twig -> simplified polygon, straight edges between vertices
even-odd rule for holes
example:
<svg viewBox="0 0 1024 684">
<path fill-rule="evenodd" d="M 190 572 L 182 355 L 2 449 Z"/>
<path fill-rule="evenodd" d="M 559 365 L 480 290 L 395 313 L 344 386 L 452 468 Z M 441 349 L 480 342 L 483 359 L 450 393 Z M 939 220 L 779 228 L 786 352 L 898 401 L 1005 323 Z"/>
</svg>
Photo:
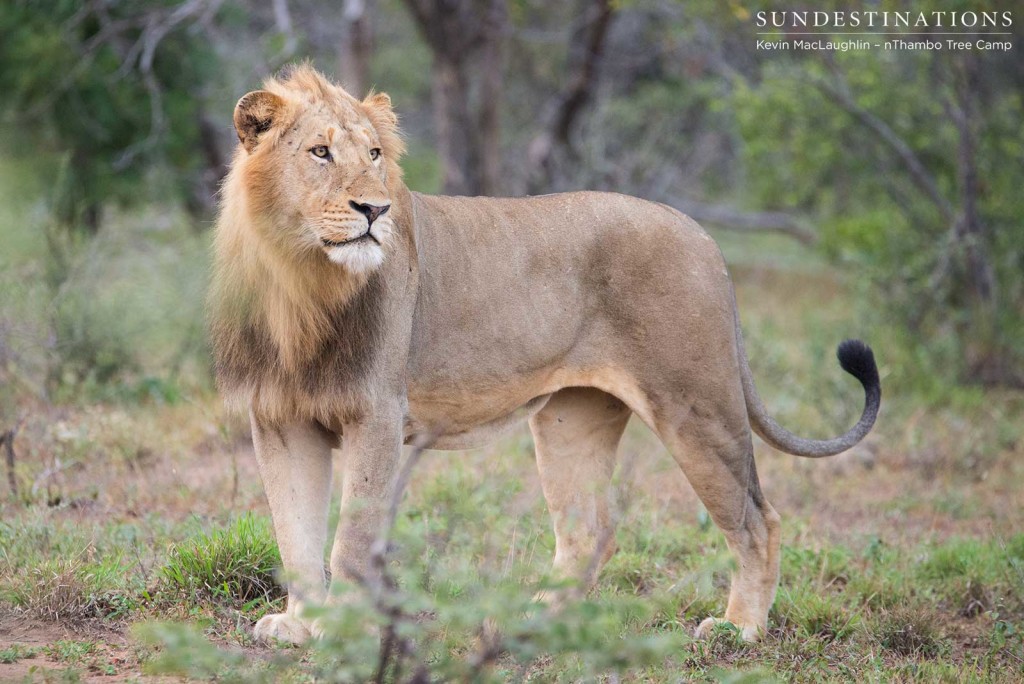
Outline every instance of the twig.
<svg viewBox="0 0 1024 684">
<path fill-rule="evenodd" d="M 414 617 L 406 613 L 395 598 L 399 584 L 387 569 L 387 558 L 391 535 L 397 516 L 398 507 L 413 471 L 423 454 L 435 440 L 436 436 L 432 434 L 418 439 L 398 475 L 393 486 L 386 517 L 370 549 L 369 572 L 364 574 L 348 566 L 345 571 L 359 586 L 370 592 L 375 610 L 387 619 L 383 632 L 379 658 L 373 681 L 383 683 L 394 664 L 391 680 L 398 681 L 403 658 L 413 652 L 413 644 L 409 639 L 400 637 L 397 628 L 400 623 L 412 621 Z M 410 681 L 430 681 L 425 667 L 421 664 Z"/>
<path fill-rule="evenodd" d="M 21 417 L 14 427 L 0 435 L 0 445 L 3 445 L 5 452 L 5 458 L 7 470 L 7 477 L 12 496 L 16 501 L 18 497 L 18 488 L 17 479 L 15 474 L 16 454 L 14 446 L 15 439 L 17 434 L 25 420 L 25 417 Z"/>
<path fill-rule="evenodd" d="M 55 457 L 52 465 L 43 470 L 35 480 L 31 488 L 30 492 L 33 498 L 37 495 L 41 488 L 42 484 L 46 483 L 49 493 L 49 479 L 78 464 L 75 460 L 67 463 L 62 462 L 59 457 Z"/>
<path fill-rule="evenodd" d="M 377 669 L 373 680 L 379 684 L 383 683 L 391 662 L 394 658 L 393 681 L 400 681 L 401 658 L 413 651 L 413 645 L 409 639 L 400 637 L 396 628 L 400 622 L 411 619 L 399 605 L 397 601 L 384 602 L 385 592 L 392 594 L 398 590 L 398 583 L 387 570 L 387 556 L 391 536 L 397 517 L 398 507 L 410 479 L 413 470 L 421 458 L 423 453 L 437 438 L 433 435 L 428 435 L 418 440 L 398 475 L 393 488 L 386 521 L 371 549 L 370 562 L 375 571 L 373 575 L 378 582 L 375 602 L 379 610 L 390 619 L 386 626 Z"/>
<path fill-rule="evenodd" d="M 814 244 L 818 238 L 817 234 L 808 228 L 797 218 L 786 212 L 770 211 L 747 212 L 725 205 L 708 204 L 672 197 L 666 203 L 688 215 L 696 221 L 716 225 L 726 229 L 747 232 L 759 232 L 764 231 L 784 233 L 804 244 Z"/>
</svg>

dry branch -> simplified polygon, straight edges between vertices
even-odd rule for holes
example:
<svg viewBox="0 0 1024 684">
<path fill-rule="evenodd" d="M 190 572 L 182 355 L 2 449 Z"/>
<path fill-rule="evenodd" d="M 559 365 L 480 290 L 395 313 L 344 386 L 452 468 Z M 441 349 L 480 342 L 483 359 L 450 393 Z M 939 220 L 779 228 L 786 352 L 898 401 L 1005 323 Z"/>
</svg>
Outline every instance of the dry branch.
<svg viewBox="0 0 1024 684">
<path fill-rule="evenodd" d="M 777 232 L 794 238 L 804 244 L 814 244 L 818 238 L 817 234 L 792 215 L 784 212 L 772 211 L 748 212 L 725 205 L 708 204 L 681 198 L 670 198 L 667 203 L 700 223 L 705 223 L 731 230 L 746 232 Z"/>
<path fill-rule="evenodd" d="M 23 417 L 18 420 L 16 424 L 8 430 L 0 434 L 0 446 L 4 448 L 8 483 L 12 496 L 16 500 L 18 497 L 18 486 L 15 469 L 17 459 L 15 448 L 15 440 L 26 418 Z"/>
<path fill-rule="evenodd" d="M 835 84 L 818 78 L 812 81 L 822 92 L 863 125 L 875 133 L 897 156 L 909 173 L 913 181 L 928 197 L 937 208 L 947 222 L 952 223 L 955 219 L 955 211 L 952 205 L 942 194 L 935 179 L 928 171 L 923 163 L 908 143 L 899 136 L 892 127 L 878 116 L 857 104 L 840 74 L 834 70 Z"/>
</svg>

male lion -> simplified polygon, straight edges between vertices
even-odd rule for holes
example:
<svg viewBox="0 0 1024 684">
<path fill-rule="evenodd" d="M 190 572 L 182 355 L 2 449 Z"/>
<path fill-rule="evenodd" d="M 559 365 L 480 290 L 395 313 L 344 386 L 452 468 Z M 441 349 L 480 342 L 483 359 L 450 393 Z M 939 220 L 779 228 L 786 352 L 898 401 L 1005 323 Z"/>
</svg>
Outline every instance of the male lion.
<svg viewBox="0 0 1024 684">
<path fill-rule="evenodd" d="M 778 582 L 780 518 L 760 491 L 752 453 L 751 429 L 778 450 L 810 458 L 836 454 L 853 446 L 871 430 L 880 404 L 880 380 L 871 350 L 860 341 L 845 341 L 838 349 L 839 362 L 865 386 L 867 404 L 858 423 L 842 437 L 821 441 L 797 438 L 771 419 L 756 391 L 743 346 L 731 282 L 716 243 L 691 219 L 667 206 L 613 193 L 579 192 L 516 199 L 430 196 L 408 191 L 398 164 L 404 149 L 388 95 L 372 94 L 360 102 L 308 66 L 298 66 L 240 98 L 233 116 L 240 142 L 224 187 L 216 238 L 210 321 L 219 387 L 229 401 L 249 410 L 256 453 L 289 585 L 287 611 L 260 619 L 255 636 L 298 642 L 320 632 L 301 607 L 327 599 L 323 560 L 331 482 L 331 449 L 340 445 L 344 458 L 342 513 L 329 563 L 335 579 L 370 573 L 368 549 L 381 526 L 402 443 L 430 434 L 437 449 L 471 448 L 528 419 L 544 492 L 554 523 L 556 547 L 552 573 L 593 583 L 597 574 L 592 558 L 605 561 L 612 553 L 606 491 L 616 463 L 617 443 L 632 413 L 657 434 L 679 464 L 738 559 L 725 616 L 750 641 L 764 631 Z M 696 631 L 703 636 L 719 619 L 707 618 Z"/>
</svg>

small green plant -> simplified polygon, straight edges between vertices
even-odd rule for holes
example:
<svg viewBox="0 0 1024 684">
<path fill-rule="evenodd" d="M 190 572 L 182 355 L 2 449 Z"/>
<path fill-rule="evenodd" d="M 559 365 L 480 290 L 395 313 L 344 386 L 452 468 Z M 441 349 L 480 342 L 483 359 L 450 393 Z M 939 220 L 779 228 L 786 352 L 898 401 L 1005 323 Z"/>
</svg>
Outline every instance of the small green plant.
<svg viewBox="0 0 1024 684">
<path fill-rule="evenodd" d="M 23 659 L 34 657 L 38 649 L 19 644 L 15 644 L 7 648 L 0 650 L 0 664 L 11 664 Z"/>
<path fill-rule="evenodd" d="M 283 595 L 283 590 L 275 576 L 281 564 L 280 555 L 267 520 L 246 513 L 225 527 L 207 534 L 200 534 L 172 548 L 167 561 L 159 570 L 160 584 L 159 590 L 168 598 L 183 600 L 193 605 L 205 602 L 216 602 L 248 607 L 254 603 L 274 601 Z"/>
<path fill-rule="evenodd" d="M 202 636 L 199 630 L 189 625 L 158 622 L 137 625 L 132 631 L 142 643 L 151 646 L 161 645 L 160 651 L 144 666 L 149 674 L 169 674 L 196 679 L 210 679 L 215 677 L 237 682 L 241 677 L 226 677 L 227 673 L 236 674 L 245 664 L 245 658 L 237 652 L 220 649 Z M 244 681 L 259 681 L 254 677 L 246 677 Z"/>
<path fill-rule="evenodd" d="M 52 657 L 64 663 L 73 665 L 81 663 L 91 656 L 96 652 L 96 644 L 88 641 L 60 640 L 46 648 L 47 653 Z"/>
<path fill-rule="evenodd" d="M 648 594 L 657 586 L 664 583 L 664 570 L 658 566 L 656 559 L 650 556 L 633 552 L 624 552 L 620 551 L 611 559 L 602 571 L 602 575 L 606 583 L 625 593 L 641 596 Z"/>
<path fill-rule="evenodd" d="M 945 580 L 963 577 L 969 573 L 974 563 L 974 559 L 981 555 L 981 544 L 973 539 L 956 543 L 951 543 L 935 548 L 928 559 L 920 566 L 919 572 L 922 578 L 930 580 Z"/>
</svg>

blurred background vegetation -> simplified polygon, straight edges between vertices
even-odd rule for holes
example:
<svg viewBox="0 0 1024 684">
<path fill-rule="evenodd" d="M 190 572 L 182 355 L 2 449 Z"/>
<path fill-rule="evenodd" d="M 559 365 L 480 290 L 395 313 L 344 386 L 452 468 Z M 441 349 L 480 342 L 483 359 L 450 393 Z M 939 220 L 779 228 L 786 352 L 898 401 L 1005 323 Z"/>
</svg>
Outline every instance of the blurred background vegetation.
<svg viewBox="0 0 1024 684">
<path fill-rule="evenodd" d="M 406 179 L 414 191 L 514 195 L 584 188 L 618 191 L 672 204 L 717 231 L 731 262 L 760 250 L 768 233 L 794 265 L 823 259 L 853 289 L 859 329 L 879 350 L 891 389 L 941 403 L 952 385 L 1024 387 L 1024 137 L 1024 84 L 1018 23 L 1012 52 L 946 51 L 758 52 L 750 4 L 730 1 L 578 0 L 556 3 L 533 0 L 11 0 L 0 7 L 0 372 L 3 429 L 10 428 L 25 402 L 178 400 L 184 392 L 211 388 L 201 311 L 216 190 L 236 141 L 230 115 L 237 98 L 287 62 L 308 58 L 359 96 L 372 87 L 391 93 L 409 142 Z M 821 8 L 913 9 L 911 2 L 819 2 Z M 930 9 L 976 9 L 971 2 L 930 2 Z M 762 2 L 756 9 L 791 9 L 786 2 Z"/>
</svg>

